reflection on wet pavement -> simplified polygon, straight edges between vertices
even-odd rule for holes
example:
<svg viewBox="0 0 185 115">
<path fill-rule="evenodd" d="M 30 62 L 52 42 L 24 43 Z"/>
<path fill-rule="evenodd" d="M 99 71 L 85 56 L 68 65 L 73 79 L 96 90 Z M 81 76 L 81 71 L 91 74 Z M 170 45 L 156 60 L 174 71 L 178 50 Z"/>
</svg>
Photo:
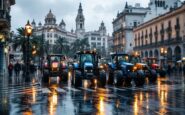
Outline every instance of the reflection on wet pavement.
<svg viewBox="0 0 185 115">
<path fill-rule="evenodd" d="M 170 114 L 183 115 L 185 111 L 185 81 L 183 76 L 177 76 L 162 78 L 158 77 L 157 83 L 153 84 L 147 84 L 142 87 L 134 87 L 136 86 L 128 87 L 121 87 L 117 88 L 108 84 L 105 88 L 90 87 L 89 82 L 85 80 L 83 82 L 83 86 L 78 88 L 74 88 L 71 84 L 71 74 L 69 71 L 68 76 L 68 82 L 64 83 L 57 79 L 49 83 L 45 83 L 41 82 L 40 77 L 36 75 L 32 79 L 31 83 L 26 83 L 22 82 L 23 78 L 21 77 L 17 78 L 13 77 L 8 80 L 7 77 L 0 76 L 0 89 L 1 93 L 0 98 L 0 112 L 4 114 L 16 115 L 20 114 L 27 115 L 40 115 L 44 114 L 51 115 L 79 115 L 83 114 L 86 115 L 121 115 L 126 114 L 135 115 L 144 114 L 151 115 L 155 114 L 159 115 Z M 97 85 L 97 80 L 93 82 Z"/>
</svg>

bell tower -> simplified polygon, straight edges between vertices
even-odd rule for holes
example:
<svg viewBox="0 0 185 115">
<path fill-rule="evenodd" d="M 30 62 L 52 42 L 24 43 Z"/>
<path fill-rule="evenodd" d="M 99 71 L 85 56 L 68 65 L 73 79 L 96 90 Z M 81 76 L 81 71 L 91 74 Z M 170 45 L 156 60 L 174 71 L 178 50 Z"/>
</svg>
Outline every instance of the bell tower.
<svg viewBox="0 0 185 115">
<path fill-rule="evenodd" d="M 83 11 L 81 3 L 80 3 L 77 16 L 76 19 L 76 30 L 77 36 L 80 36 L 84 34 L 85 32 L 85 19 L 83 13 Z"/>
</svg>

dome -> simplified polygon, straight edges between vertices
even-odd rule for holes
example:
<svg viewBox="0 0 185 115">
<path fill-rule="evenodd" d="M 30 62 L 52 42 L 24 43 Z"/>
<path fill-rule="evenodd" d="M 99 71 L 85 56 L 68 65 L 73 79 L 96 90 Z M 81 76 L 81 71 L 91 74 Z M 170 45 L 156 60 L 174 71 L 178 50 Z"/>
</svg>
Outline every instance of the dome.
<svg viewBox="0 0 185 115">
<path fill-rule="evenodd" d="M 46 17 L 46 18 L 50 19 L 54 19 L 53 18 L 55 19 L 55 16 L 53 14 L 51 10 L 50 10 Z"/>
</svg>

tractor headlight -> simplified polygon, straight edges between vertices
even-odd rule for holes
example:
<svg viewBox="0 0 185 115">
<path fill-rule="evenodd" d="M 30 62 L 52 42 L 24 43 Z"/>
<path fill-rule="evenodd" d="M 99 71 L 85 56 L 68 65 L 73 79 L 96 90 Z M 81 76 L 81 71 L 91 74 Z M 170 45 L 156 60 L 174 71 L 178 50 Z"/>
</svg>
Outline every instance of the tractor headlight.
<svg viewBox="0 0 185 115">
<path fill-rule="evenodd" d="M 138 69 L 137 68 L 135 65 L 133 68 L 134 71 Z"/>
<path fill-rule="evenodd" d="M 98 68 L 103 69 L 104 68 L 103 65 L 99 65 L 101 66 Z"/>
</svg>

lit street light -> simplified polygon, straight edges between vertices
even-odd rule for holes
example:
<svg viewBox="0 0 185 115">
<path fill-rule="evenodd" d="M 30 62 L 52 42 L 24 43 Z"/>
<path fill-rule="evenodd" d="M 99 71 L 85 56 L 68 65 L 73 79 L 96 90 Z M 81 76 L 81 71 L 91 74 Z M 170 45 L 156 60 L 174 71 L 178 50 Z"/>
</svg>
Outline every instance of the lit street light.
<svg viewBox="0 0 185 115">
<path fill-rule="evenodd" d="M 167 55 L 167 49 L 163 47 L 161 49 L 160 47 L 160 52 L 161 56 L 165 57 L 164 58 L 163 61 L 164 61 L 162 65 L 165 64 L 165 60 L 166 62 L 165 58 Z"/>
<path fill-rule="evenodd" d="M 29 45 L 30 47 L 29 41 L 30 37 L 32 34 L 32 27 L 29 22 L 29 20 L 25 26 L 25 36 L 27 36 L 27 40 L 26 51 L 26 55 L 27 53 L 26 58 L 26 64 L 25 62 L 26 68 L 26 76 L 27 74 L 26 79 L 27 77 L 26 81 L 30 80 L 29 79 L 29 75 L 30 61 L 30 50 Z"/>
</svg>

